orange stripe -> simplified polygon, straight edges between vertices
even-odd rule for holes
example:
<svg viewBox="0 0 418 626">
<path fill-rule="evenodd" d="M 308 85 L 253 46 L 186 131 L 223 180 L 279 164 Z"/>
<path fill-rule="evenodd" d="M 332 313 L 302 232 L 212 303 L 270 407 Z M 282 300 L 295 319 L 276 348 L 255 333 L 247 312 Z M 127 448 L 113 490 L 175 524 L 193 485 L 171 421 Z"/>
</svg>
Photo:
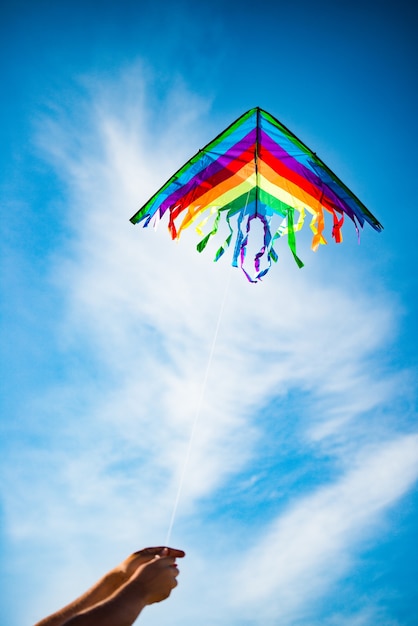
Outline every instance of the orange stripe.
<svg viewBox="0 0 418 626">
<path fill-rule="evenodd" d="M 318 214 L 322 206 L 321 202 L 296 184 L 276 173 L 268 164 L 261 160 L 259 162 L 259 168 L 260 174 L 264 176 L 270 183 L 279 188 L 282 189 L 306 205 L 307 209 Z M 326 206 L 325 209 L 329 210 Z"/>
<path fill-rule="evenodd" d="M 188 206 L 182 206 L 173 219 L 181 212 L 187 209 L 187 212 L 180 227 L 181 230 L 187 227 L 196 216 L 215 204 L 217 199 L 224 194 L 230 191 L 247 180 L 250 176 L 254 174 L 254 162 L 250 162 L 240 169 L 237 173 L 199 197 L 195 202 L 193 202 Z"/>
</svg>

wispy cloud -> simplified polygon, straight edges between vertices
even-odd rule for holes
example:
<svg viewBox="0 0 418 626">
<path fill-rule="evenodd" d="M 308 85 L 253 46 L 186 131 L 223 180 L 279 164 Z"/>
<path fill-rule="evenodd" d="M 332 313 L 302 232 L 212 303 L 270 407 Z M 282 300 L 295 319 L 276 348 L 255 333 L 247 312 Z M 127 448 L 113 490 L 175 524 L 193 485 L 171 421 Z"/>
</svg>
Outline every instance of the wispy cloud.
<svg viewBox="0 0 418 626">
<path fill-rule="evenodd" d="M 312 621 L 311 608 L 325 593 L 329 593 L 340 577 L 355 564 L 356 549 L 363 546 L 379 528 L 380 515 L 407 492 L 418 477 L 418 435 L 410 435 L 364 449 L 352 459 L 352 467 L 339 479 L 308 496 L 300 499 L 266 529 L 247 555 L 240 569 L 236 586 L 237 605 L 253 615 L 254 623 L 272 623 L 292 624 L 305 615 Z M 251 577 L 252 584 L 247 587 L 244 597 L 239 591 Z"/>
</svg>

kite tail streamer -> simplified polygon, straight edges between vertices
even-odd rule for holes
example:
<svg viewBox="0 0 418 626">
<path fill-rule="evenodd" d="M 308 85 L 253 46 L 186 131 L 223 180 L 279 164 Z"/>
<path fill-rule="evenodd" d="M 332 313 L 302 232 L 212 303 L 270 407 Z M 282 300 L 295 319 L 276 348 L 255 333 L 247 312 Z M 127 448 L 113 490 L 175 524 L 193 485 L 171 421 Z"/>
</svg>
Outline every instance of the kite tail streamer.
<svg viewBox="0 0 418 626">
<path fill-rule="evenodd" d="M 314 234 L 311 247 L 313 251 L 317 250 L 320 244 L 327 244 L 327 242 L 323 235 L 325 224 L 323 212 L 322 207 L 319 207 L 316 211 L 311 221 L 310 228 Z"/>
<path fill-rule="evenodd" d="M 293 256 L 295 261 L 299 268 L 303 267 L 304 265 L 300 258 L 297 256 L 296 249 L 296 235 L 297 225 L 295 228 L 294 221 L 294 209 L 289 206 L 288 213 L 288 244 Z"/>
<path fill-rule="evenodd" d="M 258 282 L 269 270 L 271 266 L 271 256 L 265 251 L 268 251 L 271 239 L 271 234 L 268 221 L 263 215 L 255 214 L 257 215 L 252 215 L 248 218 L 246 228 L 246 234 L 241 243 L 240 254 L 240 262 L 241 268 L 249 282 L 254 283 Z M 256 219 L 260 220 L 263 226 L 264 233 L 263 244 L 258 252 L 254 255 L 254 265 L 255 275 L 253 279 L 246 270 L 244 266 L 249 235 L 251 227 L 251 222 Z M 267 265 L 264 270 L 260 270 L 261 260 L 265 256 L 267 260 Z"/>
<path fill-rule="evenodd" d="M 232 238 L 233 234 L 233 230 L 232 226 L 230 222 L 231 216 L 235 214 L 234 208 L 227 212 L 226 219 L 227 224 L 229 229 L 229 234 L 223 243 L 216 252 L 214 260 L 215 262 L 223 255 L 226 250 L 230 245 Z"/>
<path fill-rule="evenodd" d="M 220 217 L 220 211 L 216 209 L 211 211 L 216 211 L 215 218 L 213 223 L 212 230 L 205 236 L 199 242 L 196 247 L 199 252 L 202 252 L 205 248 L 211 237 L 217 233 L 219 225 Z M 198 234 L 202 235 L 202 229 L 205 224 L 208 220 L 208 218 L 200 223 L 196 228 Z"/>
<path fill-rule="evenodd" d="M 341 230 L 343 225 L 344 219 L 344 214 L 341 215 L 340 220 L 338 217 L 335 211 L 333 211 L 333 224 L 332 235 L 336 242 L 337 243 L 341 243 L 342 241 L 342 234 Z"/>
<path fill-rule="evenodd" d="M 164 545 L 169 545 L 171 537 L 172 530 L 177 512 L 189 462 L 197 426 L 201 412 L 209 374 L 212 362 L 216 344 L 222 317 L 226 302 L 229 289 L 231 274 L 230 270 L 228 276 L 222 301 L 209 354 L 208 360 L 197 406 L 191 429 L 186 455 L 184 461 L 179 483 L 168 529 Z"/>
<path fill-rule="evenodd" d="M 277 239 L 285 235 L 288 235 L 288 244 L 295 261 L 300 269 L 304 265 L 303 261 L 299 258 L 296 252 L 296 234 L 303 226 L 306 213 L 304 208 L 299 210 L 299 217 L 296 223 L 294 221 L 294 214 L 295 208 L 289 207 L 286 213 L 286 216 L 271 239 L 268 250 L 269 257 L 275 262 L 277 262 L 278 258 L 277 254 L 274 249 L 274 244 Z"/>
</svg>

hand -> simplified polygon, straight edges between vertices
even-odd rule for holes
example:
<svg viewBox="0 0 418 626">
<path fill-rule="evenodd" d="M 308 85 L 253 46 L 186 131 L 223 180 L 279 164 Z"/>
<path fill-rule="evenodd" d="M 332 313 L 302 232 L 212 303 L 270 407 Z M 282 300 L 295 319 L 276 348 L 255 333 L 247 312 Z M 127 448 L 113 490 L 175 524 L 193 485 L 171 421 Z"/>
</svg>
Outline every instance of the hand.
<svg viewBox="0 0 418 626">
<path fill-rule="evenodd" d="M 167 598 L 171 592 L 178 584 L 176 579 L 179 573 L 176 561 L 177 557 L 181 558 L 186 554 L 182 551 L 169 548 L 150 548 L 134 554 L 136 554 L 142 558 L 148 558 L 147 562 L 138 568 L 134 575 L 130 578 L 129 585 L 134 585 L 143 598 L 146 605 L 162 601 Z"/>
<path fill-rule="evenodd" d="M 34 626 L 77 626 L 93 626 L 109 624 L 132 625 L 141 611 L 146 605 L 162 601 L 170 595 L 171 591 L 177 584 L 178 569 L 175 562 L 176 558 L 181 558 L 185 556 L 184 551 L 166 547 L 152 547 L 135 552 L 105 575 L 95 584 L 81 596 L 63 608 L 39 622 Z"/>
<path fill-rule="evenodd" d="M 155 557 L 166 556 L 177 558 L 181 558 L 185 556 L 185 552 L 184 551 L 172 548 L 160 546 L 161 547 L 149 547 L 135 552 L 129 556 L 109 573 L 114 575 L 120 580 L 120 584 L 122 584 L 128 580 L 137 570 L 140 566 L 155 559 Z"/>
</svg>

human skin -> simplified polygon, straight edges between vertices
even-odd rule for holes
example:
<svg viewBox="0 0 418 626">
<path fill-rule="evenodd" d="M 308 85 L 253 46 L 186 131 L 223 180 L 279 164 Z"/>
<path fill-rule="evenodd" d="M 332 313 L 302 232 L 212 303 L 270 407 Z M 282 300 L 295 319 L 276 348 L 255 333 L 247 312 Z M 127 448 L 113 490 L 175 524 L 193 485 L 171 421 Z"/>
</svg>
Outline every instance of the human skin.
<svg viewBox="0 0 418 626">
<path fill-rule="evenodd" d="M 164 547 L 154 547 L 135 552 L 106 574 L 86 592 L 78 598 L 55 613 L 38 622 L 34 626 L 131 626 L 145 606 L 166 599 L 177 584 L 177 578 L 179 571 L 176 564 L 176 558 L 182 558 L 186 554 L 181 550 Z"/>
</svg>

